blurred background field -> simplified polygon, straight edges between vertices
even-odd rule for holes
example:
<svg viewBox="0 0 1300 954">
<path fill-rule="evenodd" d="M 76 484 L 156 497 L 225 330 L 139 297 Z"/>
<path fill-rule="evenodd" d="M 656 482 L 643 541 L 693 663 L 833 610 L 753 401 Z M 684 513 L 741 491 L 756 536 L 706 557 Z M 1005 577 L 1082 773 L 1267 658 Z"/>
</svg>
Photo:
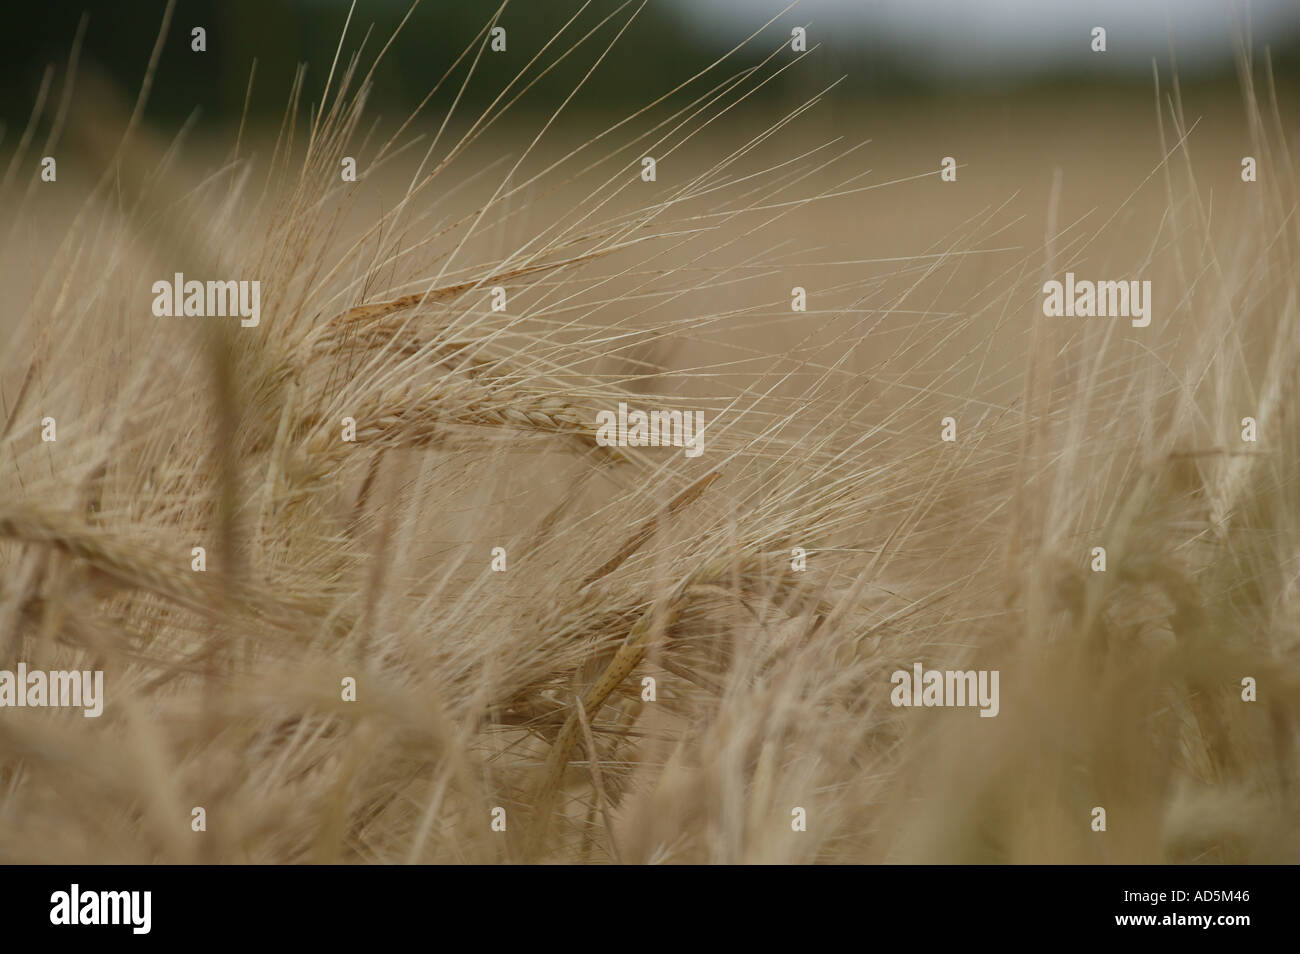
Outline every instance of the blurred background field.
<svg viewBox="0 0 1300 954">
<path fill-rule="evenodd" d="M 762 182 L 752 201 L 764 202 L 767 169 L 798 181 L 769 200 L 835 193 L 750 230 L 710 253 L 709 268 L 737 267 L 717 282 L 683 269 L 694 246 L 660 254 L 653 267 L 678 270 L 692 289 L 669 307 L 611 304 L 603 314 L 647 324 L 688 314 L 736 313 L 632 356 L 685 367 L 725 362 L 739 380 L 769 368 L 771 357 L 791 349 L 822 356 L 871 329 L 871 345 L 854 353 L 854 366 L 865 374 L 910 347 L 908 370 L 925 371 L 916 342 L 945 337 L 926 361 L 949 377 L 944 390 L 1002 407 L 1019 389 L 1041 282 L 1070 268 L 1080 277 L 1123 277 L 1173 235 L 1163 154 L 1176 145 L 1170 43 L 1187 42 L 1178 77 L 1192 176 L 1214 197 L 1215 219 L 1229 224 L 1246 193 L 1239 164 L 1251 145 L 1233 46 L 1250 38 L 1261 76 L 1266 54 L 1284 103 L 1296 88 L 1295 60 L 1300 19 L 1289 4 L 1255 4 L 1252 17 L 1200 3 L 1170 14 L 1164 33 L 1147 4 L 1118 4 L 1089 17 L 1108 23 L 1109 52 L 1089 52 L 1088 18 L 1050 7 L 1030 13 L 1014 2 L 988 5 L 983 30 L 960 36 L 962 6 L 942 3 L 851 5 L 826 1 L 802 4 L 762 31 L 716 75 L 735 75 L 776 51 L 776 75 L 661 159 L 658 181 L 627 189 L 602 211 L 624 211 L 665 198 L 705 168 L 812 104 L 741 159 L 727 174 Z M 608 127 L 619 130 L 504 206 L 506 218 L 481 225 L 459 264 L 498 258 L 576 208 L 609 173 L 581 170 L 681 106 L 681 96 L 641 114 L 642 109 L 746 38 L 782 8 L 767 3 L 646 4 L 587 81 L 583 76 L 635 7 L 599 2 L 583 13 L 581 36 L 608 11 L 619 14 L 523 95 L 442 177 L 439 215 L 473 209 L 497 190 L 514 161 L 528 151 L 510 184 L 545 169 Z M 274 151 L 297 62 L 307 62 L 299 124 L 318 97 L 348 14 L 348 3 L 307 0 L 296 3 L 180 4 L 152 91 L 143 133 L 154 155 L 171 157 L 180 173 L 157 184 L 163 201 L 175 204 L 186 188 L 220 172 L 238 133 L 242 156 L 265 162 Z M 416 5 L 375 75 L 365 123 L 353 138 L 361 176 L 333 227 L 341 250 L 402 198 L 451 105 L 458 102 L 441 142 L 453 143 L 582 4 L 508 4 L 499 21 L 508 28 L 508 52 L 484 54 L 467 84 L 459 73 L 406 128 L 414 144 L 373 170 L 368 161 L 494 14 L 490 6 L 427 2 Z M 60 188 L 28 191 L 32 217 L 18 217 L 19 245 L 3 264 L 6 288 L 20 298 L 43 275 L 38 263 L 93 184 L 108 145 L 88 138 L 87 128 L 123 126 L 152 42 L 162 4 L 133 2 L 90 11 L 71 114 L 59 152 Z M 18 136 L 47 64 L 63 67 L 81 15 L 76 4 L 54 3 L 15 13 L 1 150 Z M 358 4 L 342 49 L 342 64 L 359 45 L 374 55 L 407 11 L 400 3 Z M 1155 326 L 1143 339 L 1157 349 L 1177 337 L 1176 297 L 1157 279 Z M 808 324 L 789 321 L 790 289 L 809 289 L 811 318 L 826 326 L 809 337 Z M 787 40 L 791 24 L 810 23 L 810 53 L 794 62 Z M 208 53 L 189 51 L 189 29 L 207 23 Z M 959 164 L 958 182 L 940 182 L 936 170 L 947 155 Z M 991 359 L 954 369 L 952 356 L 979 352 Z M 1048 229 L 1054 222 L 1056 260 L 1048 277 Z M 719 192 L 719 201 L 740 194 L 743 185 Z"/>
</svg>

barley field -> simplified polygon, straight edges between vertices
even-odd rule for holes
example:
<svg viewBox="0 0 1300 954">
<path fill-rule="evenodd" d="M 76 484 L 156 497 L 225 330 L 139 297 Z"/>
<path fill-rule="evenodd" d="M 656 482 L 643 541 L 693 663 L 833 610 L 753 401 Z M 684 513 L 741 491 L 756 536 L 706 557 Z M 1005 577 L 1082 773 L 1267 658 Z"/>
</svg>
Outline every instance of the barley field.
<svg viewBox="0 0 1300 954">
<path fill-rule="evenodd" d="M 637 35 L 631 6 L 609 32 L 579 45 L 593 16 L 531 46 L 485 108 L 376 119 L 367 102 L 384 38 L 357 54 L 358 12 L 338 50 L 292 89 L 280 128 L 146 122 L 148 89 L 120 90 L 83 63 L 74 86 L 62 72 L 0 145 L 0 670 L 103 672 L 102 713 L 9 702 L 0 710 L 0 861 L 8 863 L 1280 863 L 1300 859 L 1300 270 L 1295 107 L 1266 54 L 1241 51 L 1237 90 L 1186 88 L 1161 64 L 1140 94 L 1070 91 L 889 101 L 850 113 L 826 97 L 764 98 L 767 80 L 812 58 L 780 35 L 737 36 L 758 67 L 726 59 L 628 113 L 512 111 L 513 97 L 560 56 L 595 68 Z M 1081 281 L 1150 281 L 1149 318 L 1045 316 L 1044 284 L 1070 272 Z M 993 707 L 899 704 L 893 677 L 913 668 L 998 674 Z M 621 408 L 701 420 L 694 447 L 610 442 L 600 425 Z M 260 284 L 256 313 L 185 315 L 175 277 Z M 452 96 L 490 52 L 491 9 L 479 37 L 444 80 Z"/>
</svg>

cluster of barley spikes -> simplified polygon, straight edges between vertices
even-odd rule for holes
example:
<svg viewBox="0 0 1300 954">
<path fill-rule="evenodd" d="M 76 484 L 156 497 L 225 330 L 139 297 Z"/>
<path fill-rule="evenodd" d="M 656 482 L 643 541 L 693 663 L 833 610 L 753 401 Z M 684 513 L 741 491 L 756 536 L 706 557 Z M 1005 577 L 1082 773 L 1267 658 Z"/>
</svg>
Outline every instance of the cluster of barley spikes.
<svg viewBox="0 0 1300 954">
<path fill-rule="evenodd" d="M 1242 199 L 1210 205 L 1187 157 L 1196 140 L 1176 89 L 1158 88 L 1156 117 L 1167 143 L 1141 188 L 1167 194 L 1143 273 L 1164 289 L 1157 335 L 1136 342 L 1126 323 L 1050 321 L 1039 311 L 1042 277 L 1101 255 L 1124 214 L 1049 231 L 1039 248 L 996 249 L 996 208 L 930 248 L 850 269 L 808 290 L 820 307 L 790 311 L 800 266 L 836 257 L 790 240 L 787 225 L 886 184 L 868 176 L 859 147 L 790 135 L 819 95 L 754 133 L 730 124 L 772 78 L 805 62 L 779 35 L 750 68 L 719 61 L 624 120 L 573 136 L 563 101 L 539 121 L 511 106 L 558 63 L 586 57 L 585 85 L 636 31 L 636 3 L 597 16 L 581 4 L 477 118 L 424 110 L 384 137 L 362 117 L 370 80 L 384 59 L 351 54 L 347 31 L 323 87 L 298 82 L 273 150 L 237 135 L 224 157 L 194 172 L 216 150 L 154 141 L 141 121 L 151 78 L 133 109 L 120 108 L 83 75 L 49 79 L 11 156 L 0 197 L 7 282 L 0 341 L 0 669 L 104 670 L 106 702 L 98 720 L 75 709 L 0 709 L 0 860 L 8 862 L 498 862 L 1283 861 L 1300 852 L 1299 265 L 1296 172 L 1264 64 L 1242 60 L 1251 151 L 1269 171 Z M 1001 671 L 1000 715 L 893 707 L 888 674 L 913 665 Z M 261 281 L 261 323 L 151 315 L 150 284 L 174 275 Z M 594 415 L 619 405 L 704 411 L 706 451 L 598 445 Z M 961 310 L 931 312 L 928 291 L 977 260 L 979 282 Z M 434 89 L 451 97 L 480 74 L 494 17 Z M 68 225 L 50 235 L 51 194 L 77 196 Z M 39 181 L 37 155 L 71 155 L 56 185 Z M 363 187 L 384 177 L 404 184 L 383 209 Z M 1239 442 L 1243 416 L 1258 420 L 1259 442 Z M 1093 546 L 1107 547 L 1107 571 L 1089 569 Z M 356 158 L 359 182 L 340 177 L 343 157 Z M 956 441 L 940 441 L 941 417 L 955 419 Z"/>
</svg>

